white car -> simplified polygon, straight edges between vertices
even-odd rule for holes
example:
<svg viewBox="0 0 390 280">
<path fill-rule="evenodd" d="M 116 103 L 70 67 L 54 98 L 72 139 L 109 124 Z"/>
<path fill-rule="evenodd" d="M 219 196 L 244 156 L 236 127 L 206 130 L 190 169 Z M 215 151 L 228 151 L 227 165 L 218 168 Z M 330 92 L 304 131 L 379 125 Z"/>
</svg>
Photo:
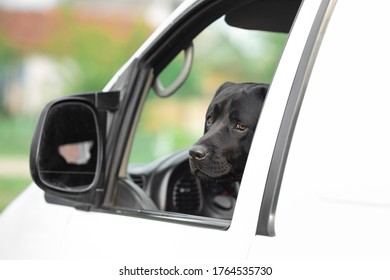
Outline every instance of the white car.
<svg viewBox="0 0 390 280">
<path fill-rule="evenodd" d="M 43 110 L 33 141 L 31 153 L 31 171 L 34 183 L 0 215 L 0 259 L 102 259 L 106 258 L 184 260 L 196 259 L 331 260 L 387 260 L 390 255 L 390 92 L 389 87 L 390 41 L 387 37 L 390 19 L 385 1 L 320 0 L 300 1 L 189 0 L 184 2 L 115 75 L 101 93 L 80 94 L 53 101 Z M 162 129 L 169 132 L 148 146 L 144 138 L 137 139 L 138 130 L 145 127 L 140 111 L 151 110 L 158 126 L 168 110 L 156 102 L 168 102 L 177 95 L 197 61 L 192 55 L 199 50 L 206 61 L 223 54 L 224 41 L 212 42 L 212 36 L 202 49 L 196 39 L 206 33 L 213 24 L 216 29 L 230 29 L 235 43 L 237 48 L 244 50 L 252 65 L 237 63 L 234 67 L 222 65 L 218 71 L 230 73 L 233 81 L 235 72 L 251 67 L 256 74 L 247 78 L 254 82 L 270 82 L 270 88 L 261 113 L 240 187 L 236 182 L 204 184 L 189 172 L 187 149 L 172 152 L 169 125 Z M 160 85 L 159 76 L 181 51 L 185 51 L 183 68 L 168 88 Z M 130 158 L 137 153 L 151 153 L 156 144 L 170 153 L 155 160 L 136 164 Z M 263 36 L 274 35 L 285 43 L 279 53 L 261 44 L 259 34 Z M 266 51 L 265 58 L 276 59 L 275 67 L 268 81 L 260 74 L 265 61 L 259 60 L 257 54 Z M 202 83 L 213 83 L 205 67 Z M 152 87 L 159 96 L 173 96 L 167 98 L 147 97 Z M 190 126 L 204 123 L 203 116 L 186 124 Z M 182 118 L 182 113 L 173 114 L 173 119 Z M 184 107 L 189 114 L 192 107 Z"/>
</svg>

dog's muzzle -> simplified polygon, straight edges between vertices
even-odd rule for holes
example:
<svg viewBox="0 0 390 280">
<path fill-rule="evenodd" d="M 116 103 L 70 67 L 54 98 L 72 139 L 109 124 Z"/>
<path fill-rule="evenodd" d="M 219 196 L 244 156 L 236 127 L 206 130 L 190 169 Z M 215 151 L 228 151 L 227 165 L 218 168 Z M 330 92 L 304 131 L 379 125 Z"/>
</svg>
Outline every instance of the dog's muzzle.
<svg viewBox="0 0 390 280">
<path fill-rule="evenodd" d="M 207 156 L 208 155 L 207 150 L 204 146 L 198 145 L 193 145 L 189 151 L 189 160 L 191 172 L 195 175 L 203 177 L 208 175 L 202 171 L 202 170 L 206 164 L 205 165 L 205 160 Z"/>
<path fill-rule="evenodd" d="M 195 145 L 197 146 L 193 146 L 189 151 L 190 159 L 193 161 L 199 161 L 204 160 L 207 156 L 207 151 L 205 147 L 200 145 Z"/>
<path fill-rule="evenodd" d="M 194 145 L 189 151 L 189 161 L 191 172 L 195 175 L 199 177 L 209 178 L 214 178 L 214 179 L 223 177 L 227 175 L 230 171 L 231 167 L 224 159 L 214 154 L 209 152 L 204 146 L 200 145 Z"/>
</svg>

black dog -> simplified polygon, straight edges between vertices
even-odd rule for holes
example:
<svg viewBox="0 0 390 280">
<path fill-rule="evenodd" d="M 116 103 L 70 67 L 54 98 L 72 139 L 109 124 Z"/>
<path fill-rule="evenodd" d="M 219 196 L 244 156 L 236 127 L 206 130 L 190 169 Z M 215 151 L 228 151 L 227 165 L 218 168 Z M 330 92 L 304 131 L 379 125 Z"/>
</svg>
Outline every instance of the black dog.
<svg viewBox="0 0 390 280">
<path fill-rule="evenodd" d="M 207 111 L 204 131 L 204 135 L 191 148 L 189 152 L 189 159 L 191 171 L 193 174 L 203 179 L 211 180 L 229 180 L 240 181 L 242 176 L 247 159 L 249 150 L 257 123 L 266 94 L 268 90 L 268 85 L 255 83 L 234 83 L 226 82 L 217 91 Z"/>
</svg>

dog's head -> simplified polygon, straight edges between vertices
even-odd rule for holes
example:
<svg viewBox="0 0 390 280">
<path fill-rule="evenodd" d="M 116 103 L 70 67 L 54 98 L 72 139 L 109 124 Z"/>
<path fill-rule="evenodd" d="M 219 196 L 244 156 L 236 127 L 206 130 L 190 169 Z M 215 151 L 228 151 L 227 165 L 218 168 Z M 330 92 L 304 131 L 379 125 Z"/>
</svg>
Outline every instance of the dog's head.
<svg viewBox="0 0 390 280">
<path fill-rule="evenodd" d="M 240 180 L 242 176 L 248 155 L 249 150 L 262 106 L 268 89 L 268 85 L 255 83 L 232 83 L 228 82 L 223 84 L 217 91 L 207 110 L 205 123 L 204 134 L 191 148 L 189 152 L 189 160 L 192 173 L 201 178 L 217 180 Z"/>
</svg>

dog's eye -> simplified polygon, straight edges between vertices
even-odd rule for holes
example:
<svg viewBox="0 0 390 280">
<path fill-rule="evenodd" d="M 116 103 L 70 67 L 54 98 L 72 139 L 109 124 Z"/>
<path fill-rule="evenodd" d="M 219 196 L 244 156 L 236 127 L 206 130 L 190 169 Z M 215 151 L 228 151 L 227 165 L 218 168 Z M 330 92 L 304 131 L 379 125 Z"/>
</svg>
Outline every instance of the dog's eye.
<svg viewBox="0 0 390 280">
<path fill-rule="evenodd" d="M 239 123 L 237 123 L 235 127 L 237 129 L 241 131 L 245 131 L 248 127 L 246 125 Z"/>
<path fill-rule="evenodd" d="M 207 125 L 211 125 L 213 122 L 213 118 L 212 117 L 208 117 L 206 123 Z"/>
</svg>

